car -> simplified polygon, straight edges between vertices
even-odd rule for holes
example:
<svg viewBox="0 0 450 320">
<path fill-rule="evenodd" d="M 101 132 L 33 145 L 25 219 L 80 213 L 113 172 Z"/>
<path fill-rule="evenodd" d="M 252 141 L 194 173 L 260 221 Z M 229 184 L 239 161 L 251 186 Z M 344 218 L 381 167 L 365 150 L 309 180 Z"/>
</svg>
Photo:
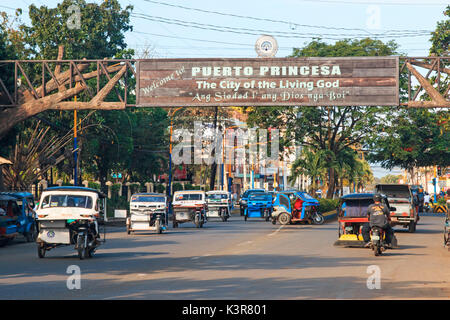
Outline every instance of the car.
<svg viewBox="0 0 450 320">
<path fill-rule="evenodd" d="M 263 193 L 266 191 L 263 189 L 248 189 L 243 193 L 239 202 L 240 208 L 240 215 L 243 216 L 244 216 L 245 212 L 246 207 L 247 209 L 247 204 L 249 195 L 256 192 Z"/>
</svg>

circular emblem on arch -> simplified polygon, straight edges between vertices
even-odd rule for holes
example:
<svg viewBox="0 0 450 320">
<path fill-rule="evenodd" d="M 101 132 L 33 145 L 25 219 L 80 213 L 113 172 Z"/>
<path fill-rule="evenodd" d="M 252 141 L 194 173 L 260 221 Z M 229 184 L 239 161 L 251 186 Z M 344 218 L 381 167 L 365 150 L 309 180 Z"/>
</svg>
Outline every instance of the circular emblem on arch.
<svg viewBox="0 0 450 320">
<path fill-rule="evenodd" d="M 276 39 L 273 37 L 268 35 L 264 35 L 260 37 L 256 40 L 255 46 L 255 50 L 259 57 L 267 57 L 267 58 L 275 56 L 278 50 L 278 45 Z"/>
</svg>

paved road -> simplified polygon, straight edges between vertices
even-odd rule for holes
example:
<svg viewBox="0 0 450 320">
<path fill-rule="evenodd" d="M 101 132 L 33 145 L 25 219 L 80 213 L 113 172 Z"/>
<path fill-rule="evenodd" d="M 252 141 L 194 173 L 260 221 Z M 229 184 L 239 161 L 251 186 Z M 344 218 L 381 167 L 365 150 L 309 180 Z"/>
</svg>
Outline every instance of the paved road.
<svg viewBox="0 0 450 320">
<path fill-rule="evenodd" d="M 71 247 L 58 248 L 49 252 L 45 259 L 38 259 L 35 246 L 17 238 L 13 244 L 0 249 L 0 299 L 315 299 L 319 298 L 328 299 L 450 299 L 450 252 L 442 247 L 443 217 L 422 217 L 414 235 L 397 228 L 400 249 L 388 251 L 380 257 L 374 257 L 369 249 L 341 248 L 332 246 L 337 237 L 337 222 L 331 222 L 320 226 L 298 225 L 282 227 L 257 219 L 244 222 L 241 216 L 234 216 L 226 223 L 209 221 L 203 229 L 196 229 L 187 223 L 162 235 L 141 233 L 128 236 L 122 227 L 110 227 L 106 244 L 101 247 L 93 259 L 80 261 Z M 66 284 L 69 275 L 65 272 L 70 265 L 79 265 L 82 274 L 80 290 L 68 290 Z M 368 290 L 366 283 L 368 277 L 367 268 L 372 265 L 379 266 L 381 273 L 381 289 Z"/>
</svg>

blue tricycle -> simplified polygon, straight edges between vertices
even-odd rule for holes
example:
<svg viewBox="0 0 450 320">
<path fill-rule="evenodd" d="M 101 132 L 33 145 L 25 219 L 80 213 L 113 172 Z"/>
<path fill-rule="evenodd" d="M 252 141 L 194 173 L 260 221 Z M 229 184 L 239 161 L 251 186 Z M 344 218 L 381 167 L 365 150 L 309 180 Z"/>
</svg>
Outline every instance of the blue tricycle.
<svg viewBox="0 0 450 320">
<path fill-rule="evenodd" d="M 272 195 L 266 192 L 253 193 L 248 196 L 247 206 L 245 209 L 244 219 L 246 222 L 248 218 L 263 218 L 267 221 L 269 221 L 273 210 L 272 199 Z"/>
<path fill-rule="evenodd" d="M 26 192 L 0 192 L 0 246 L 4 246 L 20 234 L 24 236 L 28 242 L 36 241 L 37 231 L 34 208 L 35 204 L 33 194 Z"/>
<path fill-rule="evenodd" d="M 272 224 L 276 224 L 277 221 L 283 225 L 295 223 L 324 224 L 324 218 L 321 213 L 318 212 L 319 201 L 315 199 L 305 192 L 293 190 L 283 191 L 277 192 L 273 204 Z"/>
</svg>

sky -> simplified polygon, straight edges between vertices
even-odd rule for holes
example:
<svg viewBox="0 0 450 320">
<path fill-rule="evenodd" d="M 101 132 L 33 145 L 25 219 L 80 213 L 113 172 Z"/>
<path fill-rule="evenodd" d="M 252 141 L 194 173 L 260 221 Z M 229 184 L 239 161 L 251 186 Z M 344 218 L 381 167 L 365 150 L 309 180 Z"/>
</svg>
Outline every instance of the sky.
<svg viewBox="0 0 450 320">
<path fill-rule="evenodd" d="M 257 56 L 254 48 L 256 40 L 263 34 L 273 35 L 277 40 L 279 48 L 276 57 L 285 57 L 291 54 L 294 47 L 301 48 L 314 37 L 320 37 L 330 44 L 342 38 L 377 37 L 384 41 L 395 40 L 400 46 L 399 51 L 402 55 L 413 56 L 428 56 L 430 32 L 436 28 L 437 22 L 445 19 L 443 14 L 449 0 L 258 0 L 228 0 L 224 1 L 188 0 L 120 0 L 121 6 L 134 5 L 132 20 L 133 32 L 127 32 L 126 39 L 128 47 L 136 49 L 138 58 L 143 58 L 147 51 L 150 58 L 191 58 L 206 57 L 252 58 Z M 27 7 L 31 5 L 54 7 L 60 1 L 54 0 L 0 0 L 0 9 L 12 14 L 15 8 L 22 8 L 24 12 L 23 22 L 27 23 Z M 388 173 L 399 174 L 398 170 L 390 172 L 380 168 L 374 168 L 375 177 L 380 177 Z M 100 4 L 103 1 L 86 0 Z"/>
</svg>

